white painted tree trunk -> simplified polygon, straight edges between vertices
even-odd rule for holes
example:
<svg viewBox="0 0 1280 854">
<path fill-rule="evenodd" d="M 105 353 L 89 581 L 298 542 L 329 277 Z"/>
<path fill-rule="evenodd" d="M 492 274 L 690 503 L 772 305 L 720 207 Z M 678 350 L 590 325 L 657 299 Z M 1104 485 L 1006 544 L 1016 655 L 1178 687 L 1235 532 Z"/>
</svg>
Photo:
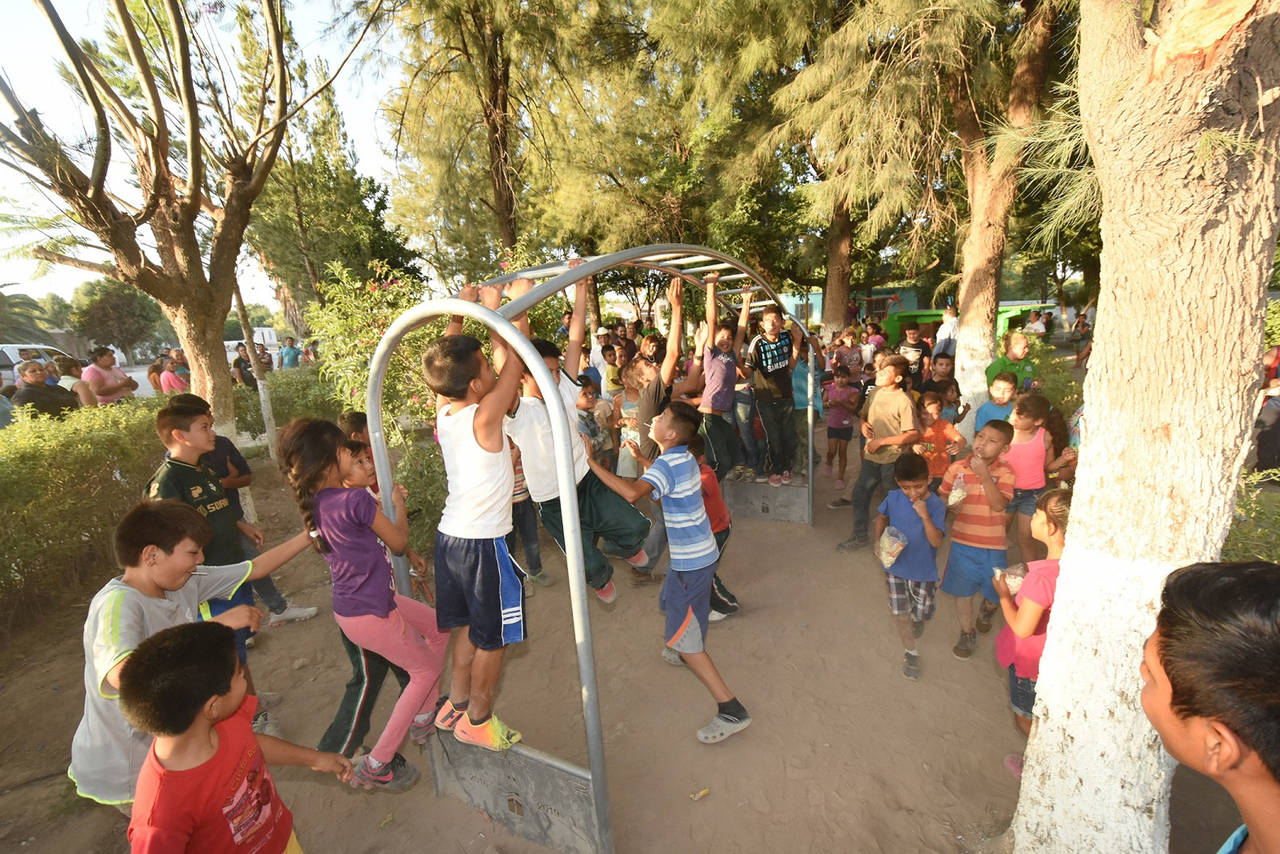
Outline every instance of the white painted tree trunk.
<svg viewBox="0 0 1280 854">
<path fill-rule="evenodd" d="M 1168 799 L 1172 768 L 1139 705 L 1141 647 L 1153 626 L 1164 578 L 1179 565 L 1218 558 L 1231 518 L 1243 444 L 1248 441 L 1262 349 L 1262 312 L 1277 234 L 1277 151 L 1280 105 L 1261 94 L 1280 86 L 1280 0 L 1263 0 L 1224 44 L 1206 46 L 1213 65 L 1202 71 L 1190 60 L 1178 61 L 1152 78 L 1153 58 L 1141 35 L 1139 2 L 1083 0 L 1080 90 L 1083 116 L 1104 199 L 1102 277 L 1094 349 L 1085 390 L 1086 412 L 1081 461 L 1063 562 L 1037 689 L 1036 715 L 1013 831 L 1016 852 L 1167 851 Z M 1215 148 L 1207 159 L 1200 144 L 1208 130 L 1239 135 L 1246 145 L 1234 151 Z M 1158 9 L 1165 32 L 1203 0 Z"/>
</svg>

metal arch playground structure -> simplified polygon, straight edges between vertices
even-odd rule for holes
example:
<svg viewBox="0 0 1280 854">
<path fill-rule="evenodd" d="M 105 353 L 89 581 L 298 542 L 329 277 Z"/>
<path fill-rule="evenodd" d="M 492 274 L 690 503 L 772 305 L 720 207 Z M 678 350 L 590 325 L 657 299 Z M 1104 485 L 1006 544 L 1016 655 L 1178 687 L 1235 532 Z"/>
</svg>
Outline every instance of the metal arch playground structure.
<svg viewBox="0 0 1280 854">
<path fill-rule="evenodd" d="M 436 793 L 456 796 L 483 810 L 517 834 L 556 851 L 612 854 L 613 843 L 607 796 L 603 734 L 591 636 L 576 488 L 570 442 L 573 429 L 562 406 L 548 406 L 562 510 L 569 590 L 589 758 L 588 769 L 519 743 L 500 755 L 438 737 L 429 742 Z M 384 511 L 394 520 L 391 485 L 393 481 L 382 412 L 383 384 L 392 353 L 408 333 L 439 316 L 458 315 L 478 321 L 507 343 L 525 363 L 546 400 L 559 400 L 555 381 L 531 342 L 514 326 L 512 319 L 542 301 L 587 278 L 617 268 L 644 268 L 703 287 L 702 275 L 720 271 L 720 284 L 738 283 L 716 293 L 724 308 L 734 311 L 729 296 L 752 294 L 756 312 L 772 301 L 803 331 L 805 325 L 789 312 L 765 278 L 741 261 L 707 247 L 661 243 L 588 258 L 576 268 L 561 260 L 508 273 L 483 283 L 502 286 L 524 277 L 536 283 L 528 292 L 495 310 L 456 298 L 431 299 L 405 312 L 386 330 L 373 355 L 366 401 L 369 432 Z M 736 511 L 745 506 L 756 515 L 811 523 L 813 512 L 813 405 L 807 411 L 809 442 L 803 505 L 778 503 L 779 490 L 756 490 L 758 501 L 730 499 Z M 398 590 L 412 590 L 407 560 L 399 555 L 392 562 Z M 809 401 L 816 381 L 816 354 L 810 352 Z M 799 491 L 791 486 L 781 493 L 793 496 Z M 735 484 L 744 494 L 754 487 Z"/>
</svg>

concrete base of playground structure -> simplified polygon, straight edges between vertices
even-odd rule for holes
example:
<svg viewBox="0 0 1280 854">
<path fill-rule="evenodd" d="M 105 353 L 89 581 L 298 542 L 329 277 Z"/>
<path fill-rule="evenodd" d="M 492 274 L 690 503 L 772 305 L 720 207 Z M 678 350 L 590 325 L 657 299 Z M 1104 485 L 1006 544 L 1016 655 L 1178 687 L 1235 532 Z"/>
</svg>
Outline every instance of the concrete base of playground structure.
<svg viewBox="0 0 1280 854">
<path fill-rule="evenodd" d="M 441 732 L 429 740 L 430 763 L 436 794 L 455 797 L 482 811 L 517 835 L 554 851 L 575 854 L 598 854 L 605 851 L 593 804 L 589 771 L 521 744 L 499 754 L 461 743 L 450 734 Z"/>
<path fill-rule="evenodd" d="M 754 518 L 805 524 L 812 524 L 807 486 L 798 479 L 791 484 L 773 487 L 766 483 L 727 481 L 722 484 L 724 498 L 735 520 L 741 518 Z"/>
</svg>

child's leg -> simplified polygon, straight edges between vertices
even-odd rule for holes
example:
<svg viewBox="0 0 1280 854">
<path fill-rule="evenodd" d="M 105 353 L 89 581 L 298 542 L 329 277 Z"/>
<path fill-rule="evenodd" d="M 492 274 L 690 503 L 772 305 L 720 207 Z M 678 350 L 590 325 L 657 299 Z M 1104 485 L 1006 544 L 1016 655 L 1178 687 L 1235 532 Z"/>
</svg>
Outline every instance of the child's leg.
<svg viewBox="0 0 1280 854">
<path fill-rule="evenodd" d="M 974 596 L 964 596 L 962 597 L 953 597 L 955 602 L 958 620 L 962 631 L 966 633 L 976 632 L 973 611 L 973 606 Z"/>
<path fill-rule="evenodd" d="M 456 707 L 467 707 L 471 694 L 472 666 L 477 651 L 469 637 L 469 627 L 463 626 L 452 630 L 451 635 L 453 646 L 451 666 L 451 680 L 449 694 L 450 702 Z"/>
<path fill-rule="evenodd" d="M 651 530 L 650 520 L 630 503 L 607 487 L 593 472 L 587 472 L 578 488 L 580 523 L 583 529 L 584 540 L 590 537 L 594 543 L 597 537 L 604 540 L 606 548 L 624 558 L 631 558 L 641 551 Z"/>
<path fill-rule="evenodd" d="M 842 439 L 833 440 L 838 460 L 837 479 L 844 480 L 846 475 L 848 459 L 848 450 L 849 440 Z"/>
<path fill-rule="evenodd" d="M 893 617 L 895 627 L 898 633 L 903 646 L 904 651 L 914 652 L 917 648 L 917 642 L 914 635 L 912 624 L 912 620 L 909 614 L 896 614 Z"/>
<path fill-rule="evenodd" d="M 397 610 L 411 629 L 421 636 L 430 654 L 430 660 L 425 668 L 429 675 L 430 689 L 427 697 L 418 713 L 425 714 L 433 711 L 437 700 L 439 676 L 442 670 L 450 636 L 449 632 L 438 630 L 435 611 L 423 602 L 397 594 L 395 598 Z"/>
<path fill-rule="evenodd" d="M 356 644 L 380 654 L 405 668 L 410 673 L 410 681 L 393 708 L 389 721 L 371 751 L 371 758 L 379 763 L 391 762 L 415 717 L 422 712 L 439 676 L 443 649 L 438 639 L 433 638 L 436 648 L 429 647 L 426 639 L 411 626 L 397 606 L 386 618 L 372 615 L 336 618 L 344 633 Z"/>
<path fill-rule="evenodd" d="M 369 731 L 371 713 L 377 701 L 388 667 L 388 662 L 382 656 L 363 649 L 353 643 L 340 630 L 340 637 L 352 667 L 352 674 L 333 720 L 317 745 L 317 749 L 324 752 L 335 752 L 350 758 Z"/>
<path fill-rule="evenodd" d="M 606 586 L 612 578 L 613 567 L 597 547 L 595 533 L 587 525 L 580 525 L 580 532 L 586 580 L 590 586 L 598 590 Z M 544 526 L 563 551 L 565 551 L 565 539 L 563 527 L 563 510 L 561 501 L 557 498 L 538 504 L 538 512 Z M 580 522 L 584 507 L 579 506 Z"/>
<path fill-rule="evenodd" d="M 467 711 L 470 719 L 474 724 L 483 721 L 491 714 L 493 698 L 503 662 L 504 647 L 488 650 L 477 649 L 473 647 L 474 654 L 470 669 L 470 701 Z"/>
<path fill-rule="evenodd" d="M 537 514 L 533 500 L 526 500 L 513 504 L 513 536 L 517 530 L 522 541 L 527 562 L 526 570 L 532 575 L 538 575 L 542 570 L 539 541 Z M 508 537 L 508 551 L 513 551 L 513 537 Z"/>
<path fill-rule="evenodd" d="M 688 667 L 709 691 L 714 700 L 718 703 L 723 703 L 733 699 L 734 695 L 727 687 L 706 650 L 696 653 L 680 653 L 683 660 Z"/>
</svg>

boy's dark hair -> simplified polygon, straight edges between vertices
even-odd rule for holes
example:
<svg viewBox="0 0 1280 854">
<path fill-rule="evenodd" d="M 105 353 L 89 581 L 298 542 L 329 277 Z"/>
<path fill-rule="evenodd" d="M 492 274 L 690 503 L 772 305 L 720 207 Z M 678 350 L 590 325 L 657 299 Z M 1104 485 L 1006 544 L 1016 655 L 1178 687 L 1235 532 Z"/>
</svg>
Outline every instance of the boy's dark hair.
<svg viewBox="0 0 1280 854">
<path fill-rule="evenodd" d="M 123 569 L 140 565 L 142 552 L 148 546 L 156 546 L 167 554 L 172 552 L 183 539 L 189 538 L 202 548 L 211 540 L 212 532 L 208 522 L 195 508 L 176 499 L 141 501 L 127 512 L 117 525 L 113 534 L 114 551 L 118 565 Z"/>
<path fill-rule="evenodd" d="M 927 459 L 911 451 L 906 451 L 900 455 L 894 463 L 894 476 L 896 481 L 916 482 L 929 480 L 929 471 Z"/>
<path fill-rule="evenodd" d="M 987 422 L 984 427 L 990 426 L 1002 435 L 1007 443 L 1012 441 L 1014 434 L 1014 429 L 1010 423 L 1004 420 L 994 419 Z"/>
<path fill-rule="evenodd" d="M 210 417 L 210 411 L 207 407 L 202 407 L 191 405 L 175 404 L 171 403 L 157 412 L 156 419 L 156 431 L 161 441 L 167 446 L 172 440 L 172 434 L 174 430 L 188 431 L 197 417 Z"/>
<path fill-rule="evenodd" d="M 53 360 L 59 372 L 65 375 L 71 375 L 80 365 L 78 361 L 68 356 L 57 356 Z"/>
<path fill-rule="evenodd" d="M 351 437 L 353 433 L 363 432 L 367 427 L 368 421 L 366 412 L 355 410 L 346 410 L 339 415 L 338 424 L 345 437 Z"/>
<path fill-rule="evenodd" d="M 209 621 L 183 624 L 165 629 L 143 640 L 126 660 L 120 672 L 119 704 L 124 717 L 135 729 L 158 736 L 177 736 L 188 730 L 210 698 L 229 692 L 237 664 L 233 629 L 216 622 Z"/>
<path fill-rule="evenodd" d="M 1280 565 L 1260 562 L 1197 563 L 1176 570 L 1166 580 L 1157 621 L 1158 654 L 1172 687 L 1171 709 L 1181 718 L 1204 717 L 1220 721 L 1257 754 L 1274 779 L 1280 781 L 1280 655 Z"/>
<path fill-rule="evenodd" d="M 188 392 L 184 392 L 172 396 L 169 400 L 169 406 L 180 406 L 192 408 L 203 409 L 206 414 L 211 414 L 211 406 L 205 399 L 195 394 Z"/>
<path fill-rule="evenodd" d="M 946 359 L 954 362 L 954 356 L 952 353 L 944 351 L 944 352 L 936 354 L 932 357 L 935 362 L 940 359 Z"/>
<path fill-rule="evenodd" d="M 673 414 L 672 423 L 680 443 L 687 445 L 698 432 L 701 422 L 701 414 L 691 405 L 682 401 L 671 402 L 668 408 Z"/>
<path fill-rule="evenodd" d="M 604 344 L 601 348 L 601 354 L 607 353 L 614 352 L 616 347 L 612 344 Z"/>
<path fill-rule="evenodd" d="M 696 459 L 705 455 L 705 443 L 701 433 L 696 433 L 688 440 L 687 447 L 691 455 Z"/>
<path fill-rule="evenodd" d="M 781 318 L 783 314 L 781 307 L 775 303 L 767 303 L 764 307 L 761 313 L 761 317 L 770 314 L 776 314 Z"/>
<path fill-rule="evenodd" d="M 450 400 L 465 399 L 470 382 L 476 378 L 478 369 L 474 355 L 482 349 L 480 341 L 471 335 L 460 334 L 441 337 L 429 343 L 422 356 L 424 373 L 427 384 L 434 392 Z"/>
<path fill-rule="evenodd" d="M 902 332 L 913 331 L 919 331 L 919 323 L 913 320 L 909 320 L 902 323 L 900 328 Z"/>
<path fill-rule="evenodd" d="M 929 391 L 922 394 L 919 401 L 919 406 L 921 411 L 925 410 L 928 406 L 933 405 L 941 406 L 943 402 L 940 395 L 935 392 Z"/>
<path fill-rule="evenodd" d="M 909 363 L 905 356 L 895 354 L 886 357 L 882 363 L 881 367 L 888 366 L 894 368 L 897 374 L 899 383 L 909 374 Z"/>
<path fill-rule="evenodd" d="M 1032 393 L 1019 396 L 1014 405 L 1014 411 L 1034 420 L 1044 421 L 1048 419 L 1052 408 L 1048 400 L 1041 395 Z"/>
<path fill-rule="evenodd" d="M 562 352 L 558 346 L 552 342 L 541 338 L 534 338 L 529 340 L 533 345 L 539 356 L 543 358 L 554 358 L 558 359 L 562 356 Z"/>
<path fill-rule="evenodd" d="M 996 374 L 993 378 L 991 383 L 992 385 L 996 382 L 1006 382 L 1016 390 L 1018 386 L 1018 380 L 1015 374 L 1007 371 L 1003 371 Z"/>
<path fill-rule="evenodd" d="M 841 364 L 837 364 L 833 370 L 833 376 L 837 376 L 850 377 L 851 375 L 850 369 L 845 365 Z"/>
<path fill-rule="evenodd" d="M 109 353 L 113 352 L 113 347 L 101 345 L 90 349 L 89 356 L 91 361 L 95 361 L 99 358 Z"/>
</svg>

